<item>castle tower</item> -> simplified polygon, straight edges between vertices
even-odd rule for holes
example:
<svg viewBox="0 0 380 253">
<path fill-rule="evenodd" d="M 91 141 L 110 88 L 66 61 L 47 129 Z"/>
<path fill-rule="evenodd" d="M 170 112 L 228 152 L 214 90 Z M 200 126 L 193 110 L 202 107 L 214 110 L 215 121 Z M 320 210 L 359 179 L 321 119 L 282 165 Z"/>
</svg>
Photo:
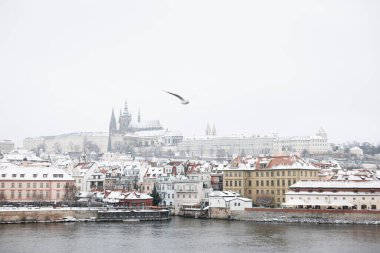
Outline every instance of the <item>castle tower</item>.
<svg viewBox="0 0 380 253">
<path fill-rule="evenodd" d="M 209 124 L 207 124 L 206 131 L 205 130 L 206 136 L 212 135 L 211 134 L 211 129 Z"/>
<path fill-rule="evenodd" d="M 128 110 L 127 102 L 126 100 L 124 110 L 122 114 L 120 115 L 119 120 L 119 131 L 123 133 L 126 133 L 128 131 L 128 127 L 131 121 L 131 117 L 132 117 Z"/>
<path fill-rule="evenodd" d="M 215 136 L 216 136 L 216 129 L 214 124 L 212 130 L 212 135 Z"/>
<path fill-rule="evenodd" d="M 316 135 L 322 137 L 323 139 L 327 139 L 327 134 L 323 127 L 320 127 L 320 128 L 317 133 Z"/>
</svg>

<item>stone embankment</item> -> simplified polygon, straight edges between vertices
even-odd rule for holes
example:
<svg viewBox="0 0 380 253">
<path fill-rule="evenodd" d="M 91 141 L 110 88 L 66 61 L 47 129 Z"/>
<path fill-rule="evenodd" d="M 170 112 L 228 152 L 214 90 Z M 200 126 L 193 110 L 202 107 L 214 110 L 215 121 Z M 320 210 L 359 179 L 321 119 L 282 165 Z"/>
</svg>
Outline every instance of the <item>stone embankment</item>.
<svg viewBox="0 0 380 253">
<path fill-rule="evenodd" d="M 263 208 L 248 208 L 244 211 L 211 210 L 210 209 L 211 218 L 238 220 L 246 221 L 265 222 L 303 223 L 313 223 L 336 224 L 373 224 L 380 225 L 380 210 L 328 210 L 306 209 L 285 209 Z"/>
<path fill-rule="evenodd" d="M 18 208 L 14 207 L 12 208 L 0 208 L 0 223 L 22 223 L 45 222 L 54 222 L 77 221 L 122 221 L 126 220 L 145 221 L 161 221 L 170 219 L 170 211 L 163 209 L 144 209 L 138 210 L 116 209 L 104 209 L 94 208 L 90 209 L 86 208 L 64 208 L 60 209 L 48 208 Z"/>
<path fill-rule="evenodd" d="M 88 220 L 96 218 L 98 210 L 92 209 L 66 208 L 68 209 L 62 208 L 63 209 L 41 208 L 40 209 L 34 208 L 9 208 L 5 209 L 0 209 L 0 223 L 18 223 L 41 222 L 54 222 L 59 221 L 66 217 L 70 217 L 74 218 L 78 220 Z"/>
</svg>

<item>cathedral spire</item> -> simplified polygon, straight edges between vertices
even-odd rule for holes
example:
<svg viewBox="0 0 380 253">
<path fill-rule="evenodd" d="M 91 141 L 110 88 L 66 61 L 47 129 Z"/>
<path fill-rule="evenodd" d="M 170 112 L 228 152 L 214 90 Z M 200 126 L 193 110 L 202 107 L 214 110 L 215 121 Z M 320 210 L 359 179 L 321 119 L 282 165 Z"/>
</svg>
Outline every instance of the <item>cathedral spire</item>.
<svg viewBox="0 0 380 253">
<path fill-rule="evenodd" d="M 118 132 L 117 131 L 116 119 L 114 113 L 114 109 L 112 109 L 111 120 L 110 118 L 109 133 L 108 144 L 107 151 L 110 152 L 112 151 L 112 142 L 111 137 L 114 133 Z"/>
<path fill-rule="evenodd" d="M 208 122 L 206 129 L 206 136 L 212 135 L 211 134 L 211 129 L 209 124 Z"/>
<path fill-rule="evenodd" d="M 116 120 L 114 113 L 114 109 L 112 109 L 111 120 L 110 118 L 109 132 L 110 134 L 115 132 L 117 131 Z"/>
<path fill-rule="evenodd" d="M 127 101 L 125 101 L 124 114 L 124 115 L 128 115 L 128 108 Z"/>
<path fill-rule="evenodd" d="M 138 123 L 140 123 L 141 122 L 141 118 L 140 109 L 139 107 L 138 114 Z"/>
</svg>

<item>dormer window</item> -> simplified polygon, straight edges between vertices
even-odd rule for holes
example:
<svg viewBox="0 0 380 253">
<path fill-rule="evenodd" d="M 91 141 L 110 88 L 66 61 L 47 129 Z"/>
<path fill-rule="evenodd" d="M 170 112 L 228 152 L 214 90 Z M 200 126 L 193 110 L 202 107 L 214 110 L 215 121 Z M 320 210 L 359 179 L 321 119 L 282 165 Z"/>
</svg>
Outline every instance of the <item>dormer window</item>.
<svg viewBox="0 0 380 253">
<path fill-rule="evenodd" d="M 37 174 L 33 174 L 33 178 L 37 178 Z"/>
</svg>

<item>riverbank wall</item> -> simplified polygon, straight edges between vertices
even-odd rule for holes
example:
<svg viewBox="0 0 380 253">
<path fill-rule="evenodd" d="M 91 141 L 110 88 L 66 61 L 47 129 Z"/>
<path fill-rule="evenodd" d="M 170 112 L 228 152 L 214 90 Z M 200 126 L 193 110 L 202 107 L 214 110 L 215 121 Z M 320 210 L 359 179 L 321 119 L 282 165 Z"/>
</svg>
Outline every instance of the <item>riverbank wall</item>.
<svg viewBox="0 0 380 253">
<path fill-rule="evenodd" d="M 307 209 L 288 209 L 254 208 L 247 208 L 243 211 L 231 211 L 227 212 L 223 210 L 214 211 L 214 218 L 222 218 L 226 219 L 247 221 L 264 222 L 274 222 L 297 223 L 312 223 L 335 224 L 373 224 L 380 225 L 380 211 L 372 210 L 329 210 Z M 222 216 L 224 212 L 226 215 Z"/>
<path fill-rule="evenodd" d="M 51 210 L 45 210 L 41 209 L 39 210 L 4 210 L 0 211 L 0 223 L 9 223 L 32 222 L 51 222 L 63 219 L 65 217 L 72 217 L 76 219 L 92 219 L 97 216 L 97 210 L 71 210 L 67 209 L 63 210 L 59 210 L 55 209 Z"/>
<path fill-rule="evenodd" d="M 0 210 L 0 223 L 22 223 L 45 222 L 81 221 L 122 221 L 126 220 L 145 221 L 161 221 L 170 219 L 170 211 L 158 209 L 156 210 L 149 209 L 143 210 L 128 210 L 112 209 L 108 210 L 96 209 L 73 208 L 63 209 L 31 209 L 15 208 L 10 210 Z"/>
</svg>

